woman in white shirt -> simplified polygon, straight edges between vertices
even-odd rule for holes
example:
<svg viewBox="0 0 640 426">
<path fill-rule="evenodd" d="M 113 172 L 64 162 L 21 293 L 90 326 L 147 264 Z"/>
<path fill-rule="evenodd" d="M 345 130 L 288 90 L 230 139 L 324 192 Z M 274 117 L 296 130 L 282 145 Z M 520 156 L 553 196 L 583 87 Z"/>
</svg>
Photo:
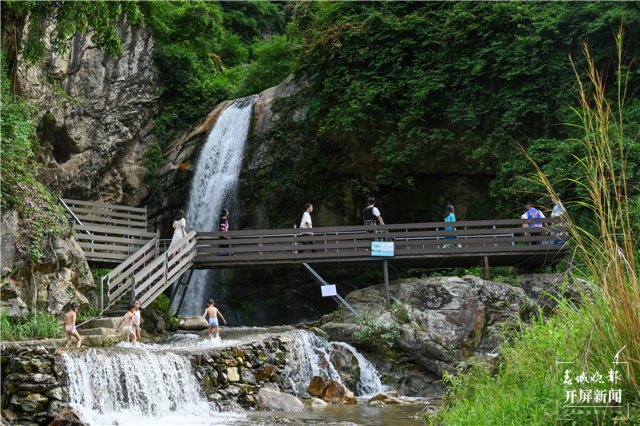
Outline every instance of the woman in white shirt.
<svg viewBox="0 0 640 426">
<path fill-rule="evenodd" d="M 183 210 L 179 210 L 175 216 L 173 224 L 174 232 L 171 243 L 169 248 L 173 247 L 176 244 L 183 238 L 186 236 L 185 228 L 186 224 L 186 215 Z"/>
</svg>

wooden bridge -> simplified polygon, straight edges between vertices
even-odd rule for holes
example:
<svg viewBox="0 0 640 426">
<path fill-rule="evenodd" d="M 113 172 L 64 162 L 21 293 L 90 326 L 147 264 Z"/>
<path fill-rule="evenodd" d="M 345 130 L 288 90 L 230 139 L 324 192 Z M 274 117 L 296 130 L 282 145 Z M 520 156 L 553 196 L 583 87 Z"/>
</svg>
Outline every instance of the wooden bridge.
<svg viewBox="0 0 640 426">
<path fill-rule="evenodd" d="M 452 224 L 443 222 L 389 225 L 312 228 L 313 236 L 305 236 L 302 229 L 217 232 L 198 232 L 194 268 L 199 269 L 264 267 L 269 266 L 290 266 L 303 263 L 320 264 L 367 263 L 385 259 L 398 268 L 440 269 L 475 266 L 486 263 L 495 266 L 516 266 L 524 269 L 545 265 L 552 265 L 563 259 L 569 246 L 553 243 L 566 241 L 566 236 L 553 234 L 566 231 L 555 218 L 526 220 L 519 219 L 457 222 Z M 372 255 L 372 242 L 394 242 L 395 255 L 382 257 Z M 544 228 L 522 228 L 530 223 L 544 223 Z M 458 229 L 446 231 L 444 227 L 454 225 Z M 542 235 L 528 236 L 524 233 L 534 232 Z M 458 239 L 445 239 L 451 235 Z M 219 245 L 229 245 L 225 249 Z M 230 240 L 221 240 L 225 236 Z"/>
<path fill-rule="evenodd" d="M 262 268 L 267 267 L 305 267 L 321 285 L 328 284 L 310 267 L 316 265 L 382 263 L 388 287 L 388 265 L 399 271 L 403 268 L 440 269 L 485 265 L 488 279 L 489 266 L 514 266 L 525 270 L 546 265 L 553 266 L 565 258 L 569 251 L 565 229 L 557 218 L 422 223 L 390 225 L 333 227 L 306 229 L 254 230 L 225 232 L 191 232 L 177 244 L 165 250 L 160 250 L 158 234 L 146 232 L 146 209 L 141 209 L 64 199 L 65 206 L 72 212 L 76 221 L 74 228 L 80 232 L 76 236 L 91 266 L 114 268 L 101 279 L 101 311 L 108 313 L 121 313 L 125 304 L 139 298 L 144 308 L 190 269 Z M 373 248 L 381 243 L 393 247 L 393 254 L 380 253 Z M 527 227 L 532 223 L 542 224 L 544 227 Z M 443 228 L 453 225 L 457 228 L 448 231 Z"/>
</svg>

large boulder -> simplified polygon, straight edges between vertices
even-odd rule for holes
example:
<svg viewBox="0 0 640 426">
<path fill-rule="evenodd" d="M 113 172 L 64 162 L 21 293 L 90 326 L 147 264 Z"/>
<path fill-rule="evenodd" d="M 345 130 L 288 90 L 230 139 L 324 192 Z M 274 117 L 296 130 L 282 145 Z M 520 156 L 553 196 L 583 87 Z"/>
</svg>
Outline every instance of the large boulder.
<svg viewBox="0 0 640 426">
<path fill-rule="evenodd" d="M 308 388 L 308 392 L 313 395 L 319 397 L 326 402 L 347 405 L 355 405 L 357 401 L 353 393 L 343 384 L 334 380 L 323 378 L 319 376 L 314 376 L 310 382 Z"/>
<path fill-rule="evenodd" d="M 299 399 L 292 395 L 282 393 L 266 387 L 263 387 L 257 394 L 254 399 L 258 408 L 262 410 L 275 411 L 282 411 L 295 412 L 304 411 L 304 405 Z"/>
<path fill-rule="evenodd" d="M 208 329 L 208 323 L 206 320 L 202 321 L 202 316 L 192 316 L 184 318 L 184 322 L 180 326 L 181 329 L 188 330 L 204 330 Z"/>
<path fill-rule="evenodd" d="M 68 410 L 56 416 L 53 421 L 48 426 L 89 426 L 84 422 L 83 422 L 78 414 L 73 410 Z"/>
<path fill-rule="evenodd" d="M 485 356 L 494 357 L 504 337 L 503 326 L 517 323 L 516 318 L 528 319 L 530 314 L 550 309 L 551 303 L 546 293 L 557 294 L 563 277 L 557 274 L 521 277 L 522 288 L 505 283 L 487 281 L 475 276 L 416 278 L 398 280 L 391 283 L 389 291 L 394 309 L 386 309 L 384 285 L 373 286 L 350 293 L 345 299 L 358 313 L 368 309 L 381 323 L 396 324 L 400 332 L 400 336 L 395 343 L 394 349 L 401 351 L 409 361 L 419 365 L 438 379 L 446 372 L 454 373 L 459 363 L 472 357 Z M 353 332 L 358 331 L 355 315 L 343 305 L 339 309 L 341 321 L 327 322 L 319 327 L 334 340 L 353 341 Z"/>
</svg>

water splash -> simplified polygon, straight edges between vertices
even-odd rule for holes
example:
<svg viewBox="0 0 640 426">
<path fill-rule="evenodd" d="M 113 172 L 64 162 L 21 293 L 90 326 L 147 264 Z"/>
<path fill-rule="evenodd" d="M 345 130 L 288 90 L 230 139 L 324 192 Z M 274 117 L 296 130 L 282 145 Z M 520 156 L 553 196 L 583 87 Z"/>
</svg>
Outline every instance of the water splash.
<svg viewBox="0 0 640 426">
<path fill-rule="evenodd" d="M 71 404 L 80 414 L 83 420 L 94 425 L 215 425 L 232 423 L 242 418 L 239 414 L 219 413 L 199 395 L 199 387 L 191 370 L 191 366 L 186 358 L 174 353 L 163 351 L 154 352 L 142 349 L 111 351 L 91 349 L 84 351 L 68 351 L 63 354 L 69 376 L 69 395 Z"/>
<path fill-rule="evenodd" d="M 256 96 L 250 96 L 232 102 L 220 115 L 211 131 L 195 165 L 195 173 L 192 181 L 186 213 L 188 227 L 201 232 L 210 232 L 217 231 L 221 211 L 225 204 L 234 198 L 241 169 L 244 148 L 249 130 L 252 108 Z M 204 271 L 196 270 L 187 291 L 181 314 L 185 316 L 201 315 L 204 310 L 204 301 L 210 296 L 205 294 L 208 282 L 216 279 L 215 271 Z"/>
</svg>

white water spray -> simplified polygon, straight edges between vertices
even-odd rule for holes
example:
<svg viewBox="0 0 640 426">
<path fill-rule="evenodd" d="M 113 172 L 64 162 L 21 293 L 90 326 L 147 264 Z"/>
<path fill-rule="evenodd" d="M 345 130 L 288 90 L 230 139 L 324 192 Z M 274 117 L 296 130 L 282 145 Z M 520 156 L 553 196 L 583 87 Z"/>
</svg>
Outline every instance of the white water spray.
<svg viewBox="0 0 640 426">
<path fill-rule="evenodd" d="M 239 415 L 217 413 L 200 395 L 199 388 L 187 358 L 171 352 L 155 352 L 139 349 L 126 349 L 118 351 L 93 349 L 85 351 L 67 351 L 63 355 L 69 376 L 69 396 L 71 404 L 80 414 L 82 419 L 92 425 L 204 425 L 229 424 L 240 418 Z"/>
<path fill-rule="evenodd" d="M 195 172 L 192 182 L 186 214 L 187 214 L 187 226 L 200 232 L 217 232 L 221 210 L 236 191 L 238 178 L 240 173 L 244 147 L 246 142 L 250 124 L 252 108 L 255 97 L 250 96 L 235 101 L 219 114 L 220 115 L 211 131 L 195 165 Z M 204 302 L 207 283 L 214 275 L 209 271 L 199 271 L 194 271 L 181 314 L 185 316 L 201 315 L 200 309 L 204 307 Z"/>
</svg>

